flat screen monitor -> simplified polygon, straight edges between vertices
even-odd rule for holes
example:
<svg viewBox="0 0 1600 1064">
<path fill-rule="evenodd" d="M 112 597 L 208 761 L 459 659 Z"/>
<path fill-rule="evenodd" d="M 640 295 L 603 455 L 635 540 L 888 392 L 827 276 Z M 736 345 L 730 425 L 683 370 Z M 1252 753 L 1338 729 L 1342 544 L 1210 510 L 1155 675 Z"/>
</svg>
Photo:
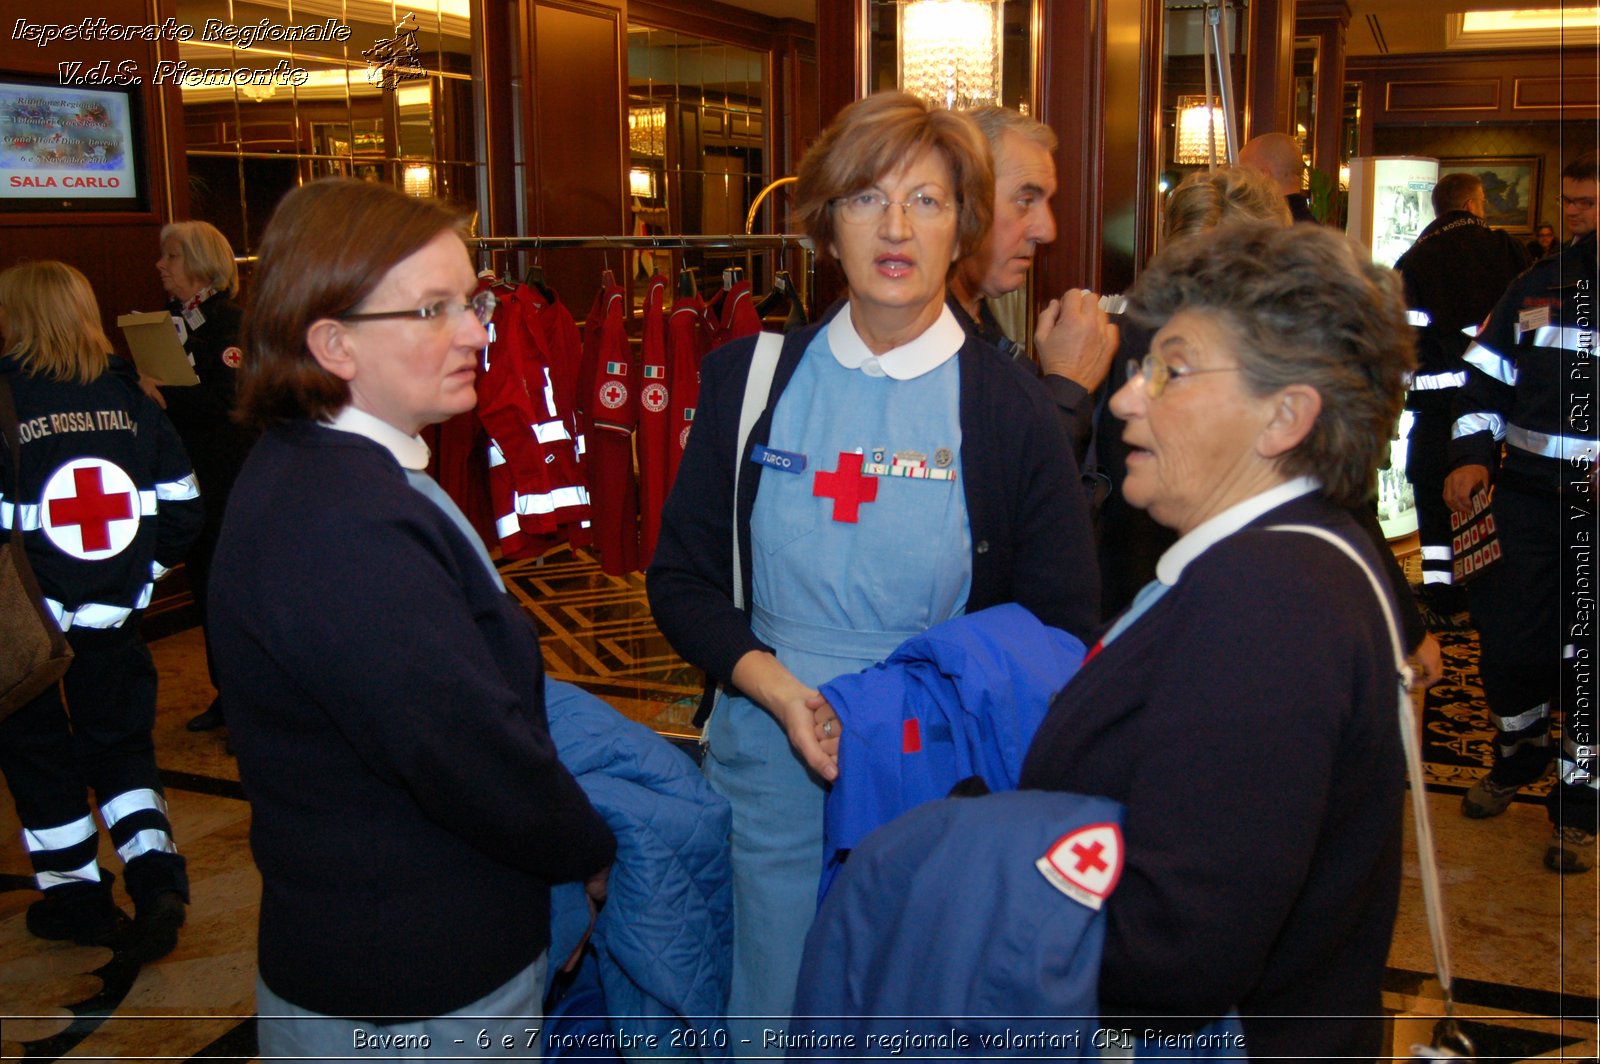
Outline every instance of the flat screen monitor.
<svg viewBox="0 0 1600 1064">
<path fill-rule="evenodd" d="M 71 211 L 120 212 L 149 210 L 143 154 L 143 125 L 139 87 L 80 85 L 64 86 L 46 78 L 0 72 L 0 211 Z"/>
</svg>

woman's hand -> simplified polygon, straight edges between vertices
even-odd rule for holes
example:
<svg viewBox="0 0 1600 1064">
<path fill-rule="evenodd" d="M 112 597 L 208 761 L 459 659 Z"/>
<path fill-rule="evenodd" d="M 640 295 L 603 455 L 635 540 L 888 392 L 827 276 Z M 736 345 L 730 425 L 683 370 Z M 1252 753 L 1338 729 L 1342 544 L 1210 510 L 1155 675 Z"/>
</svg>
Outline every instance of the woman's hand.
<svg viewBox="0 0 1600 1064">
<path fill-rule="evenodd" d="M 749 651 L 735 664 L 732 677 L 735 685 L 771 714 L 784 730 L 791 744 L 810 769 L 829 783 L 838 777 L 837 744 L 830 751 L 824 750 L 819 737 L 819 711 L 831 714 L 831 710 L 820 710 L 828 704 L 818 692 L 802 683 L 771 653 L 764 651 Z"/>
<path fill-rule="evenodd" d="M 822 751 L 837 763 L 838 753 L 843 726 L 843 722 L 831 705 L 820 693 L 812 704 L 814 734 Z"/>
<path fill-rule="evenodd" d="M 1442 649 L 1432 633 L 1427 633 L 1412 657 L 1411 662 L 1414 677 L 1413 690 L 1426 689 L 1439 681 L 1443 676 Z"/>
<path fill-rule="evenodd" d="M 139 374 L 139 385 L 144 394 L 164 410 L 168 407 L 160 388 L 166 384 L 160 378 Z"/>
<path fill-rule="evenodd" d="M 1037 317 L 1034 338 L 1038 360 L 1044 373 L 1064 377 L 1092 392 L 1105 379 L 1119 342 L 1119 331 L 1099 305 L 1099 297 L 1091 290 L 1071 289 L 1058 299 L 1053 299 Z"/>
</svg>

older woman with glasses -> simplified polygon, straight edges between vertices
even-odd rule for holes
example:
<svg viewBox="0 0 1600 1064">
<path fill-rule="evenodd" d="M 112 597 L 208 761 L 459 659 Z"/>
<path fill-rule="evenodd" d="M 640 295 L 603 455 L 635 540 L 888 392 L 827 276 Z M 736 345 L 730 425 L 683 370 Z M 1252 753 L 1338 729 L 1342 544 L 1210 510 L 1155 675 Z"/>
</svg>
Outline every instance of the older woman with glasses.
<svg viewBox="0 0 1600 1064">
<path fill-rule="evenodd" d="M 943 301 L 951 265 L 983 240 L 993 205 L 987 144 L 970 119 L 891 92 L 851 104 L 810 151 L 800 167 L 795 208 L 814 245 L 837 261 L 848 283 L 848 300 L 829 322 L 785 336 L 769 386 L 752 373 L 755 340 L 728 345 L 706 360 L 694 428 L 666 511 L 647 589 L 657 622 L 675 649 L 722 687 L 706 730 L 706 776 L 732 802 L 736 948 L 729 1015 L 787 1016 L 822 866 L 823 790 L 836 775 L 840 723 L 816 689 L 830 678 L 877 663 L 909 637 L 966 611 L 1019 602 L 1045 622 L 1084 638 L 1094 623 L 1097 596 L 1086 504 L 1066 441 L 1039 383 L 980 341 L 968 340 Z M 742 439 L 741 408 L 754 420 Z"/>
<path fill-rule="evenodd" d="M 1309 1056 L 1372 1061 L 1381 1047 L 1380 988 L 1398 901 L 1403 764 L 1396 715 L 1396 659 L 1383 604 L 1365 569 L 1382 572 L 1376 546 L 1347 511 L 1365 499 L 1401 407 L 1413 354 L 1398 279 L 1338 232 L 1239 223 L 1176 243 L 1143 274 L 1130 294 L 1129 316 L 1156 332 L 1149 350 L 1111 401 L 1128 447 L 1125 496 L 1179 536 L 1143 590 L 1056 699 L 1027 756 L 1021 786 L 1105 796 L 1125 804 L 1124 865 L 1111 898 L 1099 989 L 1105 1015 L 1159 1027 L 1167 1017 L 1189 1017 L 1188 1029 L 1237 1009 L 1252 1060 Z M 1361 565 L 1318 533 L 1332 534 L 1357 553 Z"/>
<path fill-rule="evenodd" d="M 266 230 L 245 335 L 240 410 L 264 430 L 235 487 L 215 561 L 212 633 L 244 788 L 252 804 L 251 848 L 262 877 L 257 996 L 261 1055 L 328 1059 L 362 1047 L 479 1046 L 486 1028 L 493 1053 L 542 1011 L 551 884 L 596 877 L 613 860 L 614 837 L 556 756 L 548 730 L 539 634 L 503 586 L 473 528 L 425 471 L 429 452 L 418 431 L 473 407 L 476 367 L 494 302 L 480 294 L 454 212 L 364 181 L 332 180 L 305 185 L 284 197 Z M 519 1017 L 502 1031 L 491 1017 Z"/>
</svg>

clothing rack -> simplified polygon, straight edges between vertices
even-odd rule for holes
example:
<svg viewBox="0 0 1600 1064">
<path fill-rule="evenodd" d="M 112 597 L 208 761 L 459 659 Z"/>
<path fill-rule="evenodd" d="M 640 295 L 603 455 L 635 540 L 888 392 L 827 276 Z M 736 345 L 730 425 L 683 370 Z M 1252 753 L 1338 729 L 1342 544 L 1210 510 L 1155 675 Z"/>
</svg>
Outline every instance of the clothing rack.
<svg viewBox="0 0 1600 1064">
<path fill-rule="evenodd" d="M 796 286 L 807 307 L 813 304 L 816 253 L 810 238 L 802 234 L 726 234 L 722 235 L 655 235 L 474 236 L 467 240 L 468 247 L 478 253 L 481 267 L 487 267 L 492 254 L 579 249 L 626 252 L 709 250 L 732 250 L 746 252 L 746 273 L 753 275 L 752 260 L 757 252 L 783 252 L 797 249 L 805 252 L 801 283 Z"/>
<path fill-rule="evenodd" d="M 633 236 L 629 235 L 477 237 L 469 238 L 468 245 L 481 251 L 516 251 L 572 248 L 622 250 L 682 250 L 701 249 L 786 250 L 797 247 L 814 256 L 814 250 L 810 238 L 799 234 L 729 234 L 693 236 Z"/>
</svg>

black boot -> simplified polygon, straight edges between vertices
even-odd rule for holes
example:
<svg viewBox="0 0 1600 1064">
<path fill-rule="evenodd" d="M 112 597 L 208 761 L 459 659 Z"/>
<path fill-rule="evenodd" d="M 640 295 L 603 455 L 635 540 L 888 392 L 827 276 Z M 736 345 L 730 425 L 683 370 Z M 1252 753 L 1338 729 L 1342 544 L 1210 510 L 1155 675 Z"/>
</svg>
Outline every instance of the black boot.
<svg viewBox="0 0 1600 1064">
<path fill-rule="evenodd" d="M 171 953 L 177 943 L 179 930 L 185 923 L 189 887 L 185 861 L 179 854 L 152 852 L 141 855 L 129 862 L 125 869 L 128 892 L 134 902 L 135 916 L 131 926 L 116 944 L 118 952 L 141 964 L 150 963 Z"/>
<path fill-rule="evenodd" d="M 186 724 L 186 729 L 191 732 L 200 732 L 209 731 L 225 725 L 225 720 L 219 697 L 214 698 L 203 712 L 190 719 Z"/>
<path fill-rule="evenodd" d="M 111 889 L 114 877 L 110 871 L 101 870 L 99 883 L 74 882 L 50 888 L 44 892 L 44 897 L 28 906 L 25 921 L 28 931 L 39 938 L 55 941 L 72 941 L 80 945 L 106 945 L 129 926 L 128 918 L 112 899 Z"/>
</svg>

